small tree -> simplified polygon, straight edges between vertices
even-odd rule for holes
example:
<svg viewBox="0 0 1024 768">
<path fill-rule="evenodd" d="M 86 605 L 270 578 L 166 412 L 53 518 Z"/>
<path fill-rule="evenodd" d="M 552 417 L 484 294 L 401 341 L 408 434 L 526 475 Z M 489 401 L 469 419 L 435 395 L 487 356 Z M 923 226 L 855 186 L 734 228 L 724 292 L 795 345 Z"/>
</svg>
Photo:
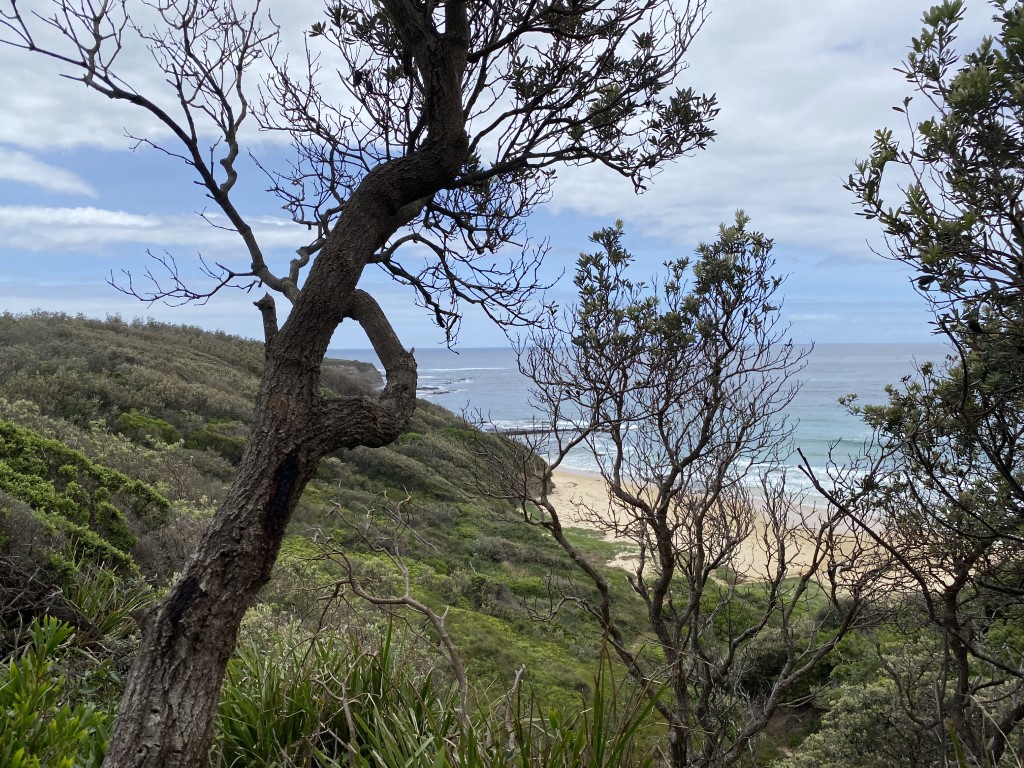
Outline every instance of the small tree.
<svg viewBox="0 0 1024 768">
<path fill-rule="evenodd" d="M 258 0 L 245 10 L 228 0 L 56 0 L 26 11 L 16 0 L 0 4 L 3 42 L 58 62 L 69 76 L 101 95 L 139 107 L 169 130 L 172 143 L 161 149 L 184 160 L 244 246 L 244 263 L 210 269 L 212 284 L 203 290 L 184 284 L 169 257 L 167 279 L 144 291 L 130 281 L 124 289 L 145 299 L 204 300 L 228 285 L 263 286 L 289 303 L 283 323 L 270 292 L 258 301 L 266 338 L 266 359 L 249 438 L 235 481 L 179 581 L 143 622 L 143 637 L 105 760 L 107 768 L 196 766 L 207 761 L 218 692 L 243 613 L 270 575 L 286 526 L 321 456 L 342 447 L 386 445 L 403 431 L 415 404 L 416 366 L 373 297 L 358 287 L 365 266 L 373 264 L 408 285 L 451 337 L 457 327 L 463 302 L 475 303 L 500 321 L 521 322 L 541 253 L 525 245 L 506 259 L 498 250 L 520 238 L 524 218 L 546 195 L 559 165 L 600 162 L 641 188 L 663 163 L 708 143 L 715 99 L 675 88 L 685 52 L 703 20 L 704 0 L 679 5 L 668 0 L 474 3 L 464 1 L 346 0 L 328 5 L 326 19 L 313 25 L 303 65 L 296 69 L 277 54 L 279 33 Z M 260 129 L 286 132 L 297 153 L 292 169 L 270 177 L 293 218 L 313 233 L 288 263 L 275 266 L 233 195 L 242 166 L 246 120 L 254 116 Z M 387 385 L 377 400 L 361 396 L 326 399 L 320 389 L 321 362 L 336 329 L 346 319 L 361 325 L 387 371 Z M 133 85 L 125 57 L 148 51 L 165 92 L 147 92 Z M 269 68 L 258 89 L 251 87 L 257 65 Z M 321 71 L 321 55 L 337 62 Z"/>
<path fill-rule="evenodd" d="M 916 618 L 938 631 L 935 707 L 908 713 L 950 758 L 961 748 L 972 760 L 999 762 L 1024 716 L 1024 635 L 1020 630 L 1024 592 L 1024 486 L 1024 308 L 1021 289 L 1024 284 L 1024 131 L 1020 83 L 1024 78 L 1024 5 L 995 1 L 997 33 L 967 55 L 957 53 L 955 43 L 965 4 L 952 0 L 930 8 L 902 71 L 915 92 L 927 101 L 924 119 L 913 119 L 909 96 L 897 110 L 906 116 L 910 139 L 901 144 L 889 129 L 877 131 L 870 159 L 859 163 L 847 186 L 857 197 L 864 216 L 882 223 L 891 257 L 915 269 L 914 286 L 932 310 L 936 329 L 955 350 L 943 365 L 924 364 L 899 387 L 890 388 L 887 405 L 854 409 L 874 428 L 876 450 L 853 467 L 818 480 L 816 484 L 892 557 Z"/>
<path fill-rule="evenodd" d="M 898 632 L 933 642 L 929 663 L 908 675 L 886 664 L 908 718 L 932 745 L 952 759 L 958 742 L 973 759 L 998 764 L 1024 715 L 1024 632 L 1020 631 L 1024 614 L 1024 570 L 1020 503 L 962 421 L 963 376 L 959 363 L 952 362 L 943 370 L 925 364 L 899 388 L 890 387 L 887 405 L 851 408 L 874 428 L 873 452 L 841 468 L 830 465 L 828 478 L 814 478 L 817 488 L 892 559 L 892 577 L 900 595 Z M 932 706 L 924 706 L 907 692 L 930 678 Z"/>
<path fill-rule="evenodd" d="M 653 700 L 667 723 L 670 761 L 674 767 L 737 764 L 778 708 L 815 669 L 843 635 L 859 623 L 873 573 L 859 539 L 832 514 L 803 510 L 777 475 L 792 431 L 782 413 L 798 389 L 792 378 L 807 354 L 786 341 L 777 295 L 782 279 L 772 275 L 771 240 L 749 230 L 742 212 L 713 245 L 700 245 L 695 263 L 680 258 L 667 264 L 667 277 L 655 285 L 632 282 L 626 274 L 632 258 L 622 247 L 622 226 L 603 230 L 592 238 L 601 250 L 580 257 L 575 280 L 581 298 L 557 329 L 532 335 L 521 351 L 520 368 L 535 383 L 534 398 L 545 414 L 546 431 L 534 446 L 549 460 L 539 471 L 525 448 L 520 463 L 505 474 L 504 495 L 519 501 L 524 521 L 548 529 L 596 590 L 571 596 L 595 619 L 626 668 Z M 637 549 L 624 577 L 645 609 L 649 634 L 630 638 L 624 624 L 634 604 L 613 588 L 611 575 L 577 548 L 565 533 L 576 515 Z M 557 509 L 550 496 L 552 474 L 575 449 L 592 453 L 608 486 L 608 508 Z"/>
</svg>

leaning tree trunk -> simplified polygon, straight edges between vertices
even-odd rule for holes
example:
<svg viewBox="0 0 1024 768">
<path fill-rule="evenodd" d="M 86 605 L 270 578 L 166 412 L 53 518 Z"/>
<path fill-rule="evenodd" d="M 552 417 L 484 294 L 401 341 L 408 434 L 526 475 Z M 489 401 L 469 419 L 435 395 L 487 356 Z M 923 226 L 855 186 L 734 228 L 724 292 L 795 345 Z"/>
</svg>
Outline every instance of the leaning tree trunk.
<svg viewBox="0 0 1024 768">
<path fill-rule="evenodd" d="M 368 294 L 355 288 L 362 265 L 394 224 L 394 215 L 381 218 L 376 227 L 360 227 L 357 215 L 340 224 L 334 234 L 349 235 L 336 259 L 315 263 L 309 283 L 278 332 L 270 299 L 260 301 L 268 333 L 265 368 L 256 402 L 250 438 L 231 489 L 182 574 L 167 596 L 142 621 L 142 642 L 119 709 L 117 724 L 104 761 L 105 768 L 197 768 L 208 764 L 220 687 L 228 660 L 234 650 L 241 617 L 269 578 L 288 523 L 321 456 L 337 448 L 386 445 L 402 433 L 415 407 L 416 371 L 413 355 L 405 351 L 380 308 Z M 364 328 L 385 368 L 387 383 L 378 400 L 358 396 L 326 401 L 320 393 L 320 366 L 334 330 L 344 317 L 354 319 Z M 351 211 L 358 212 L 360 200 L 352 200 Z"/>
<path fill-rule="evenodd" d="M 437 192 L 451 185 L 467 160 L 468 148 L 461 85 L 469 42 L 465 6 L 451 6 L 444 37 L 427 32 L 418 18 L 392 14 L 405 43 L 410 47 L 424 77 L 425 141 L 420 147 L 367 173 L 349 198 L 302 286 L 287 293 L 293 308 L 279 331 L 270 296 L 256 303 L 263 313 L 267 343 L 265 368 L 255 406 L 251 435 L 234 483 L 179 581 L 142 623 L 142 642 L 119 709 L 117 724 L 103 764 L 105 768 L 197 768 L 208 764 L 220 687 L 243 614 L 269 578 L 288 522 L 321 456 L 342 447 L 381 446 L 393 441 L 404 429 L 415 406 L 416 362 L 404 349 L 377 303 L 357 286 L 364 267 L 398 229 L 410 221 Z M 356 397 L 326 401 L 320 393 L 320 368 L 335 329 L 346 317 L 361 324 L 386 369 L 387 383 L 378 401 Z"/>
<path fill-rule="evenodd" d="M 354 398 L 324 402 L 319 393 L 319 363 L 311 368 L 275 338 L 270 344 L 251 435 L 234 484 L 181 577 L 164 600 L 144 619 L 142 644 L 120 708 L 118 730 L 108 749 L 105 766 L 207 766 L 220 687 L 243 614 L 270 576 L 289 519 L 322 454 L 338 445 L 382 445 L 394 439 L 404 428 L 415 406 L 416 364 L 387 327 L 378 327 L 370 334 L 387 371 L 387 385 L 378 402 Z M 348 313 L 368 327 L 384 317 L 367 295 L 356 290 Z"/>
</svg>

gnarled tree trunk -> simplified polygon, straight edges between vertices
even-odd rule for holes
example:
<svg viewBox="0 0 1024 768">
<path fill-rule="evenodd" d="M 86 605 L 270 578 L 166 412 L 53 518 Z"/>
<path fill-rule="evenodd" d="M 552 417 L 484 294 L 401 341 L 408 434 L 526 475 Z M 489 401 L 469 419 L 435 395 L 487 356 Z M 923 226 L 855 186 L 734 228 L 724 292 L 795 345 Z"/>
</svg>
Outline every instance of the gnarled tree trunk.
<svg viewBox="0 0 1024 768">
<path fill-rule="evenodd" d="M 142 646 L 122 702 L 115 738 L 111 741 L 105 764 L 111 766 L 199 766 L 207 764 L 220 685 L 244 612 L 270 576 L 289 519 L 322 454 L 343 445 L 382 445 L 394 439 L 404 428 L 415 406 L 416 364 L 385 325 L 370 333 L 387 370 L 388 383 L 378 403 L 355 398 L 324 402 L 320 395 L 318 370 L 275 339 L 268 347 L 267 367 L 259 395 L 251 437 L 234 484 L 179 581 L 144 622 Z M 353 293 L 354 312 L 367 327 L 384 318 L 367 294 Z"/>
<path fill-rule="evenodd" d="M 250 261 L 244 269 L 219 268 L 211 291 L 197 292 L 182 283 L 172 261 L 157 260 L 171 271 L 170 285 L 137 294 L 130 281 L 123 290 L 144 300 L 203 301 L 227 286 L 260 283 L 291 301 L 291 312 L 279 330 L 270 296 L 259 301 L 267 338 L 266 368 L 254 414 L 253 432 L 235 483 L 179 583 L 145 620 L 142 649 L 132 673 L 104 766 L 189 766 L 206 763 L 218 690 L 243 611 L 268 578 L 289 518 L 320 456 L 340 446 L 381 445 L 399 435 L 413 406 L 414 369 L 375 303 L 356 289 L 363 269 L 372 261 L 412 289 L 450 335 L 466 302 L 480 306 L 492 318 L 529 323 L 535 314 L 526 299 L 539 287 L 537 269 L 545 249 L 522 241 L 521 221 L 548 195 L 556 166 L 601 163 L 642 189 L 661 165 L 711 142 L 716 99 L 677 85 L 688 46 L 704 21 L 706 0 L 582 0 L 573 3 L 359 0 L 330 3 L 326 20 L 313 24 L 307 37 L 323 39 L 341 60 L 337 71 L 310 48 L 299 77 L 278 53 L 279 30 L 257 2 L 174 0 L 146 4 L 145 23 L 133 17 L 137 3 L 57 1 L 24 3 L 0 0 L 0 43 L 49 58 L 89 89 L 143 110 L 171 133 L 176 150 L 138 139 L 186 161 L 205 192 L 240 236 Z M 290 134 L 298 156 L 291 172 L 274 180 L 272 191 L 311 233 L 283 273 L 270 268 L 257 236 L 232 199 L 243 149 L 243 123 L 253 114 L 263 129 Z M 333 333 L 345 316 L 360 322 L 381 354 L 390 378 L 380 403 L 353 398 L 325 403 L 319 394 L 319 368 Z M 146 48 L 167 92 L 152 99 L 120 65 L 135 58 L 118 54 L 131 46 Z M 428 253 L 423 268 L 409 270 L 396 253 L 408 244 Z M 257 98 L 245 85 L 260 60 L 272 64 Z M 495 254 L 508 243 L 523 251 L 503 265 Z"/>
<path fill-rule="evenodd" d="M 388 445 L 403 431 L 415 407 L 416 371 L 413 356 L 405 351 L 376 301 L 356 287 L 363 268 L 394 232 L 418 212 L 423 202 L 453 180 L 467 158 L 467 145 L 459 79 L 465 63 L 465 40 L 447 40 L 423 51 L 433 78 L 430 139 L 421 149 L 371 170 L 351 197 L 296 298 L 287 320 L 278 331 L 273 302 L 268 296 L 257 303 L 263 313 L 267 339 L 265 368 L 255 407 L 251 435 L 233 485 L 177 584 L 144 620 L 142 644 L 130 676 L 104 763 L 105 768 L 192 768 L 208 764 L 220 687 L 244 612 L 270 576 L 288 522 L 322 455 L 341 447 Z M 378 401 L 360 397 L 325 400 L 320 393 L 320 368 L 335 328 L 347 317 L 361 324 L 386 369 L 387 383 Z"/>
</svg>

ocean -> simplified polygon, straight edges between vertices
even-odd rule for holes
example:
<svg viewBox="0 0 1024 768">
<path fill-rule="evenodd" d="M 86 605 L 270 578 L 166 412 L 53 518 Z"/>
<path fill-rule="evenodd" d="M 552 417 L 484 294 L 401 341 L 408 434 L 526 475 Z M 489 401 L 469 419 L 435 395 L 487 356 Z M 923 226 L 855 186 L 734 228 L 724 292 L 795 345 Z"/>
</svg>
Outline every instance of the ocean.
<svg viewBox="0 0 1024 768">
<path fill-rule="evenodd" d="M 885 401 L 885 385 L 899 383 L 901 378 L 913 372 L 916 364 L 943 359 L 948 348 L 938 343 L 926 344 L 818 344 L 809 355 L 805 369 L 797 376 L 803 386 L 787 412 L 796 425 L 793 444 L 804 452 L 813 468 L 820 469 L 826 465 L 830 449 L 837 461 L 858 452 L 871 433 L 864 423 L 838 404 L 840 396 L 856 393 L 860 404 L 877 404 Z M 419 396 L 476 421 L 484 421 L 502 429 L 528 428 L 540 415 L 530 405 L 530 381 L 518 371 L 514 352 L 506 348 L 466 348 L 453 352 L 446 349 L 416 349 L 419 373 Z M 596 458 L 581 451 L 562 465 L 567 468 L 582 471 L 597 471 Z M 371 350 L 332 349 L 328 356 L 379 363 Z M 788 471 L 787 476 L 794 485 L 803 486 L 802 475 Z M 790 463 L 795 466 L 799 458 L 794 453 Z"/>
</svg>

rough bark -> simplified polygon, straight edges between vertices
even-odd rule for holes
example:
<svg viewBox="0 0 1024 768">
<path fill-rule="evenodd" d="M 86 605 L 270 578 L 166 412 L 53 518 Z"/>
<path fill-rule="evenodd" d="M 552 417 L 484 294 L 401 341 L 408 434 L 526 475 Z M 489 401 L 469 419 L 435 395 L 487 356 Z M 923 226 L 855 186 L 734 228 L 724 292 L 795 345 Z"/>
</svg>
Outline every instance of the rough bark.
<svg viewBox="0 0 1024 768">
<path fill-rule="evenodd" d="M 272 301 L 258 301 L 267 327 L 266 364 L 255 406 L 251 436 L 232 487 L 181 577 L 168 594 L 144 619 L 141 647 L 128 681 L 105 761 L 105 768 L 192 768 L 208 764 L 220 687 L 244 612 L 270 576 L 288 522 L 321 456 L 342 447 L 386 445 L 402 433 L 415 406 L 416 362 L 403 348 L 374 299 L 356 287 L 364 266 L 393 233 L 408 220 L 409 210 L 450 183 L 466 159 L 467 148 L 460 85 L 467 41 L 446 39 L 422 51 L 431 74 L 430 137 L 421 149 L 372 170 L 350 199 L 296 299 L 284 325 L 276 331 Z M 320 393 L 320 367 L 334 331 L 346 317 L 357 321 L 365 330 L 386 369 L 387 383 L 378 401 L 357 397 L 325 401 Z"/>
<path fill-rule="evenodd" d="M 144 619 L 142 644 L 121 705 L 118 728 L 108 750 L 105 766 L 199 766 L 207 764 L 220 685 L 243 613 L 270 576 L 288 521 L 324 450 L 343 445 L 382 445 L 394 439 L 404 428 L 415 406 L 416 364 L 387 326 L 374 327 L 379 311 L 368 295 L 355 291 L 349 313 L 364 322 L 386 367 L 389 381 L 378 402 L 357 398 L 324 402 L 318 392 L 318 369 L 300 365 L 294 351 L 271 343 L 251 436 L 233 487 L 182 576 L 164 600 Z M 336 425 L 347 422 L 351 428 L 345 430 Z"/>
</svg>

